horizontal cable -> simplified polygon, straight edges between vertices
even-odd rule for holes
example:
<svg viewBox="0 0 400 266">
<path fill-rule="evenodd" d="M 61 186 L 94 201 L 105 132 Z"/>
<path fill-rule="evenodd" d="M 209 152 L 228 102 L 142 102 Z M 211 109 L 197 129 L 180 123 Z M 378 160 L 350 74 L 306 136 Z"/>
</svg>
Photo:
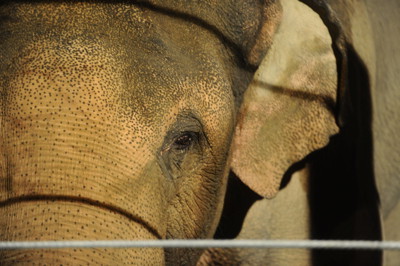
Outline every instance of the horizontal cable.
<svg viewBox="0 0 400 266">
<path fill-rule="evenodd" d="M 400 250 L 400 242 L 394 241 L 344 241 L 322 240 L 142 240 L 138 241 L 120 240 L 106 240 L 102 241 L 18 241 L 0 242 L 0 249 L 27 249 L 60 248 L 263 248 L 318 249 L 358 249 L 381 250 L 385 249 L 396 250 Z"/>
</svg>

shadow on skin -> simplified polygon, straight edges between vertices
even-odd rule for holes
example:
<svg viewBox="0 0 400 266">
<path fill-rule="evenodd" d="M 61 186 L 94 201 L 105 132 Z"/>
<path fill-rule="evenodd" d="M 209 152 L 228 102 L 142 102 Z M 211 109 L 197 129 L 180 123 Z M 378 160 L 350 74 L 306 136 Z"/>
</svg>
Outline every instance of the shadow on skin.
<svg viewBox="0 0 400 266">
<path fill-rule="evenodd" d="M 320 103 L 333 115 L 335 115 L 335 103 L 333 99 L 327 96 L 321 95 L 316 94 L 305 91 L 294 90 L 289 88 L 285 88 L 278 86 L 273 85 L 265 82 L 259 81 L 257 81 L 257 85 L 273 92 L 276 93 L 289 96 L 295 98 L 303 100 L 309 102 L 313 102 L 315 101 Z"/>
<path fill-rule="evenodd" d="M 379 212 L 379 196 L 376 188 L 373 165 L 373 144 L 371 124 L 372 120 L 372 107 L 368 72 L 364 64 L 352 47 L 347 47 L 348 63 L 348 95 L 351 108 L 346 115 L 346 124 L 342 126 L 339 134 L 331 138 L 330 144 L 325 148 L 310 155 L 308 159 L 310 166 L 310 199 L 312 230 L 312 239 L 382 240 Z M 350 251 L 313 250 L 313 265 L 381 265 L 382 257 L 382 251 L 370 251 L 354 250 Z"/>
</svg>

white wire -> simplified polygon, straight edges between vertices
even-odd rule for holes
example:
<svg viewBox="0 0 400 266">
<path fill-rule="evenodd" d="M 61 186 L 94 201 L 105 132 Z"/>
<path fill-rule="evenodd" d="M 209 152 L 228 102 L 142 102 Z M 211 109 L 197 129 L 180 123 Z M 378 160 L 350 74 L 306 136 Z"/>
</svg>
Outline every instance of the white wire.
<svg viewBox="0 0 400 266">
<path fill-rule="evenodd" d="M 381 250 L 385 249 L 396 250 L 400 250 L 400 242 L 396 241 L 345 241 L 323 240 L 142 240 L 138 241 L 120 240 L 106 240 L 102 241 L 20 241 L 0 242 L 0 249 L 33 249 L 56 248 L 270 248 L 325 249 L 358 249 Z"/>
</svg>

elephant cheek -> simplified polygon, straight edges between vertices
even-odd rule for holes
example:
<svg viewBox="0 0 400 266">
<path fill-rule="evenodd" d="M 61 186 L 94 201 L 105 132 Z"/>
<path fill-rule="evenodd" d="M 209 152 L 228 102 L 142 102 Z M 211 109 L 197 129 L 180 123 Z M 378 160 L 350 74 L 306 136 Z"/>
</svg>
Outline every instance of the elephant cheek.
<svg viewBox="0 0 400 266">
<path fill-rule="evenodd" d="M 1 240 L 6 241 L 47 240 L 103 240 L 126 239 L 157 239 L 153 231 L 140 222 L 108 209 L 78 202 L 44 200 L 40 201 L 19 202 L 0 207 L 0 232 Z M 69 248 L 65 249 L 6 250 L 0 252 L 0 265 L 103 265 L 122 265 L 126 264 L 143 265 L 163 265 L 165 260 L 163 249 L 139 249 L 133 248 L 129 249 L 117 248 L 113 249 L 97 248 Z"/>
</svg>

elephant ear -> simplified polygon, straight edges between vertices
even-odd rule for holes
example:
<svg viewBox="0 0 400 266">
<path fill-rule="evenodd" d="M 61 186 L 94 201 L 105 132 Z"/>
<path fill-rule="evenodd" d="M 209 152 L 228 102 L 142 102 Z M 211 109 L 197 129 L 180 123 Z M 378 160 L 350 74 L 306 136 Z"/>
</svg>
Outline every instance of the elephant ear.
<svg viewBox="0 0 400 266">
<path fill-rule="evenodd" d="M 240 179 L 254 191 L 260 195 L 269 198 L 274 197 L 279 189 L 282 177 L 292 164 L 302 159 L 314 150 L 321 148 L 329 142 L 329 137 L 339 131 L 335 121 L 334 111 L 337 92 L 337 72 L 335 56 L 332 47 L 332 41 L 328 30 L 318 15 L 307 6 L 295 0 L 281 0 L 283 11 L 281 24 L 273 39 L 272 45 L 257 71 L 251 84 L 245 93 L 239 114 L 232 146 L 232 170 Z"/>
</svg>

